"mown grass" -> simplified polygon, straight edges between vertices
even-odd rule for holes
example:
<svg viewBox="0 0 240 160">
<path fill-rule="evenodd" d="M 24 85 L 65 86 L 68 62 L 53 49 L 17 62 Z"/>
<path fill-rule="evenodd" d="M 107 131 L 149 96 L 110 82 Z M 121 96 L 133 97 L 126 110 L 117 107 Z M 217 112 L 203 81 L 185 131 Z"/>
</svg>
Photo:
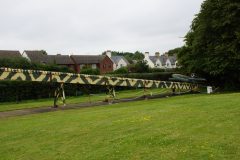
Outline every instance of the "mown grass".
<svg viewBox="0 0 240 160">
<path fill-rule="evenodd" d="M 8 160 L 9 159 L 49 159 L 53 160 L 58 159 L 67 159 L 71 160 L 88 159 L 106 160 L 111 159 L 194 159 L 236 159 L 240 159 L 240 92 L 233 94 L 205 95 L 191 95 L 168 98 L 116 104 L 103 107 L 97 107 L 74 110 L 60 111 L 35 115 L 2 119 L 0 121 L 0 159 Z"/>
<path fill-rule="evenodd" d="M 17 103 L 14 102 L 0 103 L 0 112 L 4 111 L 8 111 L 12 110 L 29 108 L 48 107 L 53 106 L 53 98 L 49 99 L 45 99 L 33 100 L 27 100 Z M 106 94 L 105 94 L 101 93 L 103 94 L 90 95 L 90 99 L 88 95 L 84 95 L 76 97 L 67 97 L 66 99 L 66 103 L 69 104 L 73 104 L 89 102 L 89 101 L 93 102 L 102 101 L 107 97 Z M 120 91 L 116 93 L 117 98 L 122 98 L 135 97 L 140 96 L 144 94 L 143 89 L 138 89 L 134 90 L 130 90 Z M 171 91 L 168 89 L 164 89 L 160 88 L 158 89 L 151 89 L 146 92 L 148 95 L 150 92 L 155 93 L 159 93 Z"/>
</svg>

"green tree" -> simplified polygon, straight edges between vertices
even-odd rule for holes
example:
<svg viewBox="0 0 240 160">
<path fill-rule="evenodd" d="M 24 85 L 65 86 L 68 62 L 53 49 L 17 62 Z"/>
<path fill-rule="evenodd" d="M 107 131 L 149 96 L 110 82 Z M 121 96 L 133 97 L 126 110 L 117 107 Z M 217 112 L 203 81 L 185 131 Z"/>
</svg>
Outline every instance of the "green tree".
<svg viewBox="0 0 240 160">
<path fill-rule="evenodd" d="M 240 14 L 240 4 L 239 0 L 205 0 L 202 5 L 200 13 L 196 15 L 196 16 L 192 23 L 190 30 L 185 37 L 185 46 L 182 47 L 179 52 L 178 57 L 179 62 L 182 68 L 188 73 L 193 72 L 201 74 L 206 76 L 216 81 L 216 80 L 222 84 L 233 84 L 236 86 L 240 81 Z"/>
<path fill-rule="evenodd" d="M 170 50 L 167 52 L 169 56 L 177 55 L 181 50 L 181 47 L 180 47 Z"/>
<path fill-rule="evenodd" d="M 133 60 L 142 61 L 144 58 L 144 54 L 138 51 L 136 51 L 133 56 Z"/>
<path fill-rule="evenodd" d="M 114 56 L 124 56 L 129 62 L 130 63 L 132 64 L 133 63 L 133 59 L 134 60 L 140 61 L 144 59 L 144 54 L 138 51 L 137 51 L 134 53 L 129 52 L 125 52 L 111 51 L 113 57 Z M 103 55 L 107 53 L 105 52 L 101 54 L 103 54 Z"/>
<path fill-rule="evenodd" d="M 99 69 L 91 69 L 93 68 L 85 67 L 87 68 L 83 68 L 80 72 L 80 74 L 84 74 L 93 75 L 100 75 L 100 73 Z"/>
<path fill-rule="evenodd" d="M 136 73 L 147 73 L 151 70 L 150 69 L 146 61 L 139 61 L 135 64 L 129 65 L 128 68 L 130 69 L 127 69 L 131 72 Z"/>
<path fill-rule="evenodd" d="M 128 73 L 128 68 L 126 67 L 122 67 L 118 69 L 113 72 L 115 74 L 124 74 Z"/>
<path fill-rule="evenodd" d="M 48 55 L 46 51 L 47 50 L 41 50 L 42 54 L 47 55 Z"/>
</svg>

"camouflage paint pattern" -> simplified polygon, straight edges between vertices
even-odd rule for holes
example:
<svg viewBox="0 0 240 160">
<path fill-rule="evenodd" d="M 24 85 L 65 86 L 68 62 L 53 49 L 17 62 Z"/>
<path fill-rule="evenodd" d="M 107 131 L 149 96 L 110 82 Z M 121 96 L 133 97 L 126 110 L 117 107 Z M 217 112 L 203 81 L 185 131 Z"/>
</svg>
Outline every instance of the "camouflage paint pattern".
<svg viewBox="0 0 240 160">
<path fill-rule="evenodd" d="M 96 75 L 74 74 L 74 73 L 52 72 L 48 71 L 28 70 L 22 69 L 0 68 L 0 80 L 3 81 L 26 81 L 47 82 L 65 83 L 82 84 L 94 85 L 107 86 L 120 86 L 144 88 L 166 88 L 175 89 L 190 90 L 194 90 L 198 88 L 198 85 L 196 84 L 178 82 L 164 81 L 151 80 L 137 79 L 128 78 L 116 77 L 112 77 Z"/>
</svg>

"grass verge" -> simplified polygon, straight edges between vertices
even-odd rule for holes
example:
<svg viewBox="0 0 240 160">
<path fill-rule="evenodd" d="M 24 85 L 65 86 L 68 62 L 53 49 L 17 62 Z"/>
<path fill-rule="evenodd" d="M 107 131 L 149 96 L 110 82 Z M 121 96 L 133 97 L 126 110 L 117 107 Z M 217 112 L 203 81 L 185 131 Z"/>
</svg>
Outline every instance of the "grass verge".
<svg viewBox="0 0 240 160">
<path fill-rule="evenodd" d="M 206 95 L 188 95 L 169 98 L 134 102 L 128 103 L 116 104 L 103 107 L 87 108 L 76 110 L 59 111 L 55 112 L 19 117 L 9 118 L 0 120 L 0 159 L 69 159 L 73 160 L 86 159 L 101 159 L 105 160 L 112 159 L 217 159 L 240 159 L 240 93 L 232 94 Z"/>
</svg>

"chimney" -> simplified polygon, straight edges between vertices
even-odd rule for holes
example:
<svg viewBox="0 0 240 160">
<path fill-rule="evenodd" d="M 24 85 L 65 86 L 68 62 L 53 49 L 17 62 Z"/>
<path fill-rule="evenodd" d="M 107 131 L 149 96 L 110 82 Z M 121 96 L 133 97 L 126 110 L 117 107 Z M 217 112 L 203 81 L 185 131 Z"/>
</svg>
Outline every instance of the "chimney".
<svg viewBox="0 0 240 160">
<path fill-rule="evenodd" d="M 158 52 L 156 52 L 155 55 L 158 59 L 160 57 L 160 53 Z"/>
<path fill-rule="evenodd" d="M 111 52 L 112 51 L 108 50 L 107 49 L 106 54 L 110 59 L 111 57 Z"/>
<path fill-rule="evenodd" d="M 145 58 L 148 57 L 149 57 L 149 52 L 145 52 Z"/>
</svg>

